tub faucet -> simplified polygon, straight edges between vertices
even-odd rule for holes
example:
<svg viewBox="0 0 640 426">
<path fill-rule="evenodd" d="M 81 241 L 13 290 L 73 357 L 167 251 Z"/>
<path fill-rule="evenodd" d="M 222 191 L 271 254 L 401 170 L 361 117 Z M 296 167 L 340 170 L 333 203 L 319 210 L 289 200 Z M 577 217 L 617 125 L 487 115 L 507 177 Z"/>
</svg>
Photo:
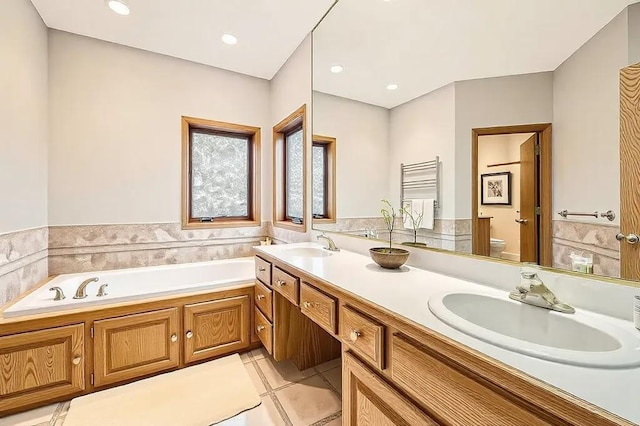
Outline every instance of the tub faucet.
<svg viewBox="0 0 640 426">
<path fill-rule="evenodd" d="M 334 242 L 331 238 L 327 236 L 323 234 L 317 236 L 317 240 L 319 240 L 323 239 L 327 241 L 329 247 L 325 247 L 325 249 L 331 251 L 336 252 L 340 251 L 340 249 L 336 247 L 335 243 Z"/>
<path fill-rule="evenodd" d="M 59 301 L 65 299 L 65 296 L 63 292 L 62 288 L 56 286 L 49 289 L 51 291 L 55 291 L 56 293 L 54 299 L 54 301 Z"/>
<path fill-rule="evenodd" d="M 522 282 L 508 296 L 512 299 L 527 304 L 565 313 L 574 314 L 575 310 L 572 306 L 561 302 L 556 296 L 542 281 L 535 272 L 521 271 Z"/>
<path fill-rule="evenodd" d="M 107 288 L 109 284 L 105 283 L 100 286 L 97 295 L 97 297 L 102 297 L 108 295 L 107 291 L 106 290 L 106 286 Z"/>
<path fill-rule="evenodd" d="M 81 283 L 76 292 L 73 298 L 76 299 L 82 299 L 87 297 L 86 288 L 89 284 L 93 282 L 97 282 L 100 278 L 94 277 L 85 280 Z"/>
</svg>

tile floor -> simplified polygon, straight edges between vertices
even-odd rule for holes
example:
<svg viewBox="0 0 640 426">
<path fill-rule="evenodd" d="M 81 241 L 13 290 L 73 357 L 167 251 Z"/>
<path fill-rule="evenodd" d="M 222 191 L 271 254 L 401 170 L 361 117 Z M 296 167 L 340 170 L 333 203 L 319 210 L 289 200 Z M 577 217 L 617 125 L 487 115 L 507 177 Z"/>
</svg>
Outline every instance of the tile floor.
<svg viewBox="0 0 640 426">
<path fill-rule="evenodd" d="M 262 399 L 262 404 L 257 407 L 218 424 L 218 426 L 341 426 L 341 362 L 340 358 L 301 372 L 289 361 L 277 363 L 261 348 L 240 355 Z M 12 416 L 0 418 L 0 426 L 62 426 L 70 403 L 66 402 L 50 405 Z"/>
</svg>

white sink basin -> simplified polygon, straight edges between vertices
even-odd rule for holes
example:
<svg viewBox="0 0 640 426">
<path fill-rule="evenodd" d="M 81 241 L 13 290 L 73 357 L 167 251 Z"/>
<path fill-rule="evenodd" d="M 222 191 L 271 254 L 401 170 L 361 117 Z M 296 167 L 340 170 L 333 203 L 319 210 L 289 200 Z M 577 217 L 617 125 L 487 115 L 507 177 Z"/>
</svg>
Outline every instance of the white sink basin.
<svg viewBox="0 0 640 426">
<path fill-rule="evenodd" d="M 287 249 L 282 252 L 284 256 L 285 255 L 295 256 L 302 257 L 310 257 L 314 258 L 323 257 L 327 257 L 332 255 L 332 253 L 326 250 L 320 248 L 306 247 L 296 247 L 294 248 Z"/>
<path fill-rule="evenodd" d="M 622 368 L 640 365 L 640 334 L 609 323 L 600 317 L 583 312 L 572 314 L 566 314 L 524 304 L 507 298 L 499 298 L 492 295 L 473 293 L 445 293 L 429 299 L 428 305 L 433 314 L 444 322 L 464 333 L 509 350 L 556 362 L 589 367 L 612 368 Z"/>
</svg>

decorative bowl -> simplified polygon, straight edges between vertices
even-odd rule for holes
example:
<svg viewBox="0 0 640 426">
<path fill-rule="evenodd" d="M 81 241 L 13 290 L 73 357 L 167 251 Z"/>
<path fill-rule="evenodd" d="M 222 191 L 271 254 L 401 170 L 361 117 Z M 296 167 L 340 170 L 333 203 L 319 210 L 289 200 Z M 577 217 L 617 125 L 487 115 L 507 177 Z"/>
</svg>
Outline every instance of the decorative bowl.
<svg viewBox="0 0 640 426">
<path fill-rule="evenodd" d="M 369 250 L 371 258 L 380 266 L 387 269 L 396 269 L 403 265 L 407 260 L 410 253 L 408 250 L 397 248 L 380 247 L 370 248 Z"/>
</svg>

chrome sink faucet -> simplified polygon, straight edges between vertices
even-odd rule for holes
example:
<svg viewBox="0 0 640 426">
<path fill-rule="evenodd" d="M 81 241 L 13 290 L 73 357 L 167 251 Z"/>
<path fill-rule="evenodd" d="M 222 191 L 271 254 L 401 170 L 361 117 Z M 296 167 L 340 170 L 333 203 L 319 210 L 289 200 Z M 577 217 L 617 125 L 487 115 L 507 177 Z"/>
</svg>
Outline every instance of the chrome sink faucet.
<svg viewBox="0 0 640 426">
<path fill-rule="evenodd" d="M 575 310 L 572 306 L 561 302 L 555 295 L 542 281 L 535 272 L 527 271 L 521 271 L 521 284 L 517 286 L 515 291 L 513 291 L 508 295 L 511 299 L 534 306 L 540 307 L 564 313 L 574 314 Z"/>
<path fill-rule="evenodd" d="M 335 252 L 337 252 L 341 250 L 336 246 L 334 242 L 331 238 L 323 234 L 317 236 L 317 240 L 319 240 L 323 239 L 327 241 L 328 245 L 328 247 L 323 247 L 327 250 Z"/>
<path fill-rule="evenodd" d="M 93 282 L 97 282 L 100 278 L 94 277 L 85 280 L 81 283 L 76 292 L 73 298 L 76 299 L 82 299 L 87 297 L 86 288 L 89 284 Z"/>
</svg>

